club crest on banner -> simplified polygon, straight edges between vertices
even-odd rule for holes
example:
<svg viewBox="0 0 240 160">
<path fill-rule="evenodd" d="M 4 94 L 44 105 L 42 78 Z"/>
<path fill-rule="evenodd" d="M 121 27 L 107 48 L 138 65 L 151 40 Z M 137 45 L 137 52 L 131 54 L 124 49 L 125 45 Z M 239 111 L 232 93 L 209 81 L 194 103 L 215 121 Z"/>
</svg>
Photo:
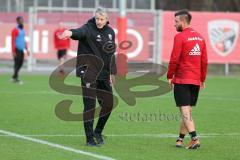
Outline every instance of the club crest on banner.
<svg viewBox="0 0 240 160">
<path fill-rule="evenodd" d="M 235 21 L 231 20 L 216 20 L 208 22 L 208 33 L 212 48 L 213 48 L 216 53 L 222 56 L 226 56 L 230 54 L 234 48 L 236 44 L 238 38 L 239 30 L 239 23 Z"/>
</svg>

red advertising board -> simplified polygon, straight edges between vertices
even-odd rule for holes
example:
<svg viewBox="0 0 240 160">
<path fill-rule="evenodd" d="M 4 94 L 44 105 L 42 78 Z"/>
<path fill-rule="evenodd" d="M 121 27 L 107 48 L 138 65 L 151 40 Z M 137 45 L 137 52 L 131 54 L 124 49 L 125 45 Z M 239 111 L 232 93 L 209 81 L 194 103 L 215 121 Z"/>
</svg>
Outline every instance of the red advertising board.
<svg viewBox="0 0 240 160">
<path fill-rule="evenodd" d="M 33 52 L 33 57 L 37 59 L 56 59 L 56 51 L 53 44 L 53 36 L 54 30 L 58 28 L 58 22 L 64 22 L 70 26 L 79 27 L 92 17 L 92 13 L 83 13 L 79 14 L 67 13 L 50 13 L 38 13 L 38 20 L 37 18 L 38 25 L 34 25 L 34 29 Z M 131 43 L 130 48 L 127 49 L 127 53 L 129 61 L 144 62 L 148 62 L 151 58 L 151 47 L 148 45 L 153 41 L 152 33 L 153 17 L 151 13 L 140 13 L 138 14 L 130 14 L 128 18 L 129 18 L 129 26 L 127 32 L 128 39 Z M 6 20 L 1 24 L 0 45 L 0 59 L 11 59 L 11 31 L 15 26 L 14 21 L 15 19 L 13 15 L 11 15 L 12 19 L 12 23 Z M 71 47 L 67 54 L 70 56 L 76 56 L 77 46 L 77 41 L 71 41 Z M 111 14 L 110 20 L 112 20 L 110 24 L 114 29 L 117 35 L 116 20 L 117 14 Z M 26 41 L 30 40 L 29 39 L 28 27 L 27 22 L 25 27 L 27 36 Z M 0 17 L 5 17 L 8 15 L 5 13 L 0 13 Z M 148 20 L 146 22 L 142 21 L 143 16 Z M 23 17 L 27 17 L 26 13 Z"/>
<path fill-rule="evenodd" d="M 197 31 L 205 38 L 207 46 L 208 55 L 209 63 L 231 63 L 236 64 L 240 63 L 240 51 L 239 53 L 240 47 L 239 31 L 240 13 L 221 13 L 199 12 L 192 12 L 192 18 L 191 27 Z M 173 44 L 174 35 L 177 34 L 174 25 L 174 12 L 163 12 L 163 27 L 162 50 L 162 60 L 167 63 L 169 60 Z"/>
<path fill-rule="evenodd" d="M 221 13 L 199 12 L 191 12 L 193 17 L 191 24 L 192 28 L 193 28 L 205 37 L 208 53 L 209 63 L 240 63 L 240 53 L 238 53 L 240 48 L 239 30 L 240 14 L 238 13 Z M 53 31 L 58 27 L 58 22 L 62 21 L 75 26 L 80 26 L 92 17 L 92 13 L 84 13 L 77 14 L 75 13 L 38 13 L 37 25 L 34 26 L 34 47 L 33 53 L 34 58 L 47 59 L 52 59 L 56 58 L 56 51 L 53 47 Z M 153 41 L 154 13 L 128 13 L 128 40 L 132 42 L 132 46 L 127 50 L 129 61 L 140 62 L 147 62 L 151 61 L 153 53 Z M 163 24 L 162 31 L 162 43 L 161 60 L 168 63 L 172 48 L 174 35 L 177 34 L 174 25 L 174 12 L 164 11 L 162 15 Z M 11 29 L 15 26 L 14 21 L 17 14 L 9 13 L 0 13 L 1 21 L 0 48 L 0 59 L 11 59 Z M 68 52 L 69 56 L 75 56 L 77 48 L 77 41 L 71 41 L 71 48 Z M 112 13 L 110 17 L 110 21 L 117 34 L 116 25 L 117 13 Z M 21 14 L 25 17 L 25 21 L 27 25 L 27 14 Z M 28 35 L 28 28 L 26 24 L 26 31 Z M 9 17 L 11 17 L 11 22 Z"/>
</svg>

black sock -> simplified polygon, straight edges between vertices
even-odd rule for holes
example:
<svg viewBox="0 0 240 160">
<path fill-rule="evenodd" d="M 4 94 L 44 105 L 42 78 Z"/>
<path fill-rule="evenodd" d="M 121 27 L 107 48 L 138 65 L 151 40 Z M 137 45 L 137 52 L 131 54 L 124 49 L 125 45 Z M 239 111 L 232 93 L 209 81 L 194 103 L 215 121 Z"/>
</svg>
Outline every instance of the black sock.
<svg viewBox="0 0 240 160">
<path fill-rule="evenodd" d="M 189 132 L 189 133 L 191 137 L 191 139 L 196 139 L 197 135 L 196 131 L 191 131 L 193 132 Z"/>
<path fill-rule="evenodd" d="M 184 139 L 185 135 L 185 134 L 180 133 L 179 136 L 179 138 Z"/>
</svg>

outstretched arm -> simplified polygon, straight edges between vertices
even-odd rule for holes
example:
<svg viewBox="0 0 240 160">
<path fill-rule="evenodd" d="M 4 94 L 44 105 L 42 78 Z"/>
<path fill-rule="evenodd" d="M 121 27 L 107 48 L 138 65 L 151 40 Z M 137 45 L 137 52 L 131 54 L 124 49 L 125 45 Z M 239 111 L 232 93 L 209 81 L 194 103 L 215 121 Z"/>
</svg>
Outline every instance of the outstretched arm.
<svg viewBox="0 0 240 160">
<path fill-rule="evenodd" d="M 74 40 L 81 40 L 85 38 L 86 36 L 87 31 L 86 30 L 86 25 L 83 25 L 82 27 L 75 29 L 65 30 L 60 36 L 59 34 L 59 39 L 64 39 L 62 40 L 67 39 L 68 39 L 70 38 Z"/>
<path fill-rule="evenodd" d="M 58 35 L 58 38 L 63 40 L 68 39 L 73 35 L 71 34 L 73 34 L 71 30 L 65 30 L 62 34 Z"/>
</svg>

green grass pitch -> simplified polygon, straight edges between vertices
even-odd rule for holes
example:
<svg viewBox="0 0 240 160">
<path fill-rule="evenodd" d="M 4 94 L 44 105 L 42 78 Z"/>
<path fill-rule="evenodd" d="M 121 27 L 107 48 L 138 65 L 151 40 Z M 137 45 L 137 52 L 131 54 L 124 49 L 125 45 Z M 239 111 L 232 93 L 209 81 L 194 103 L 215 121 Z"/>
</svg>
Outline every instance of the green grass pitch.
<svg viewBox="0 0 240 160">
<path fill-rule="evenodd" d="M 208 77 L 205 90 L 201 91 L 197 107 L 193 111 L 193 117 L 196 123 L 196 127 L 200 136 L 201 146 L 199 150 L 188 150 L 175 147 L 175 139 L 178 133 L 178 118 L 172 118 L 178 115 L 178 110 L 175 106 L 172 93 L 171 92 L 159 97 L 145 98 L 138 98 L 136 106 L 130 107 L 119 98 L 120 102 L 118 106 L 113 112 L 105 128 L 104 133 L 107 137 L 105 146 L 97 148 L 85 147 L 85 140 L 82 122 L 69 122 L 63 121 L 57 118 L 54 111 L 56 104 L 64 99 L 70 99 L 74 101 L 72 105 L 71 111 L 77 113 L 82 111 L 82 100 L 80 96 L 66 95 L 54 91 L 49 87 L 48 80 L 49 76 L 45 75 L 34 75 L 24 74 L 21 77 L 25 84 L 19 85 L 9 82 L 10 74 L 0 74 L 0 160 L 87 160 L 100 159 L 89 155 L 81 154 L 35 142 L 29 141 L 5 134 L 1 131 L 7 131 L 35 139 L 87 152 L 97 156 L 100 155 L 114 159 L 127 160 L 184 160 L 188 159 L 203 160 L 235 160 L 240 159 L 240 98 L 240 77 Z M 67 82 L 72 84 L 79 85 L 79 79 L 72 76 L 68 78 Z M 159 115 L 156 119 L 148 118 L 153 114 Z M 184 143 L 186 144 L 190 141 L 188 135 Z"/>
</svg>

